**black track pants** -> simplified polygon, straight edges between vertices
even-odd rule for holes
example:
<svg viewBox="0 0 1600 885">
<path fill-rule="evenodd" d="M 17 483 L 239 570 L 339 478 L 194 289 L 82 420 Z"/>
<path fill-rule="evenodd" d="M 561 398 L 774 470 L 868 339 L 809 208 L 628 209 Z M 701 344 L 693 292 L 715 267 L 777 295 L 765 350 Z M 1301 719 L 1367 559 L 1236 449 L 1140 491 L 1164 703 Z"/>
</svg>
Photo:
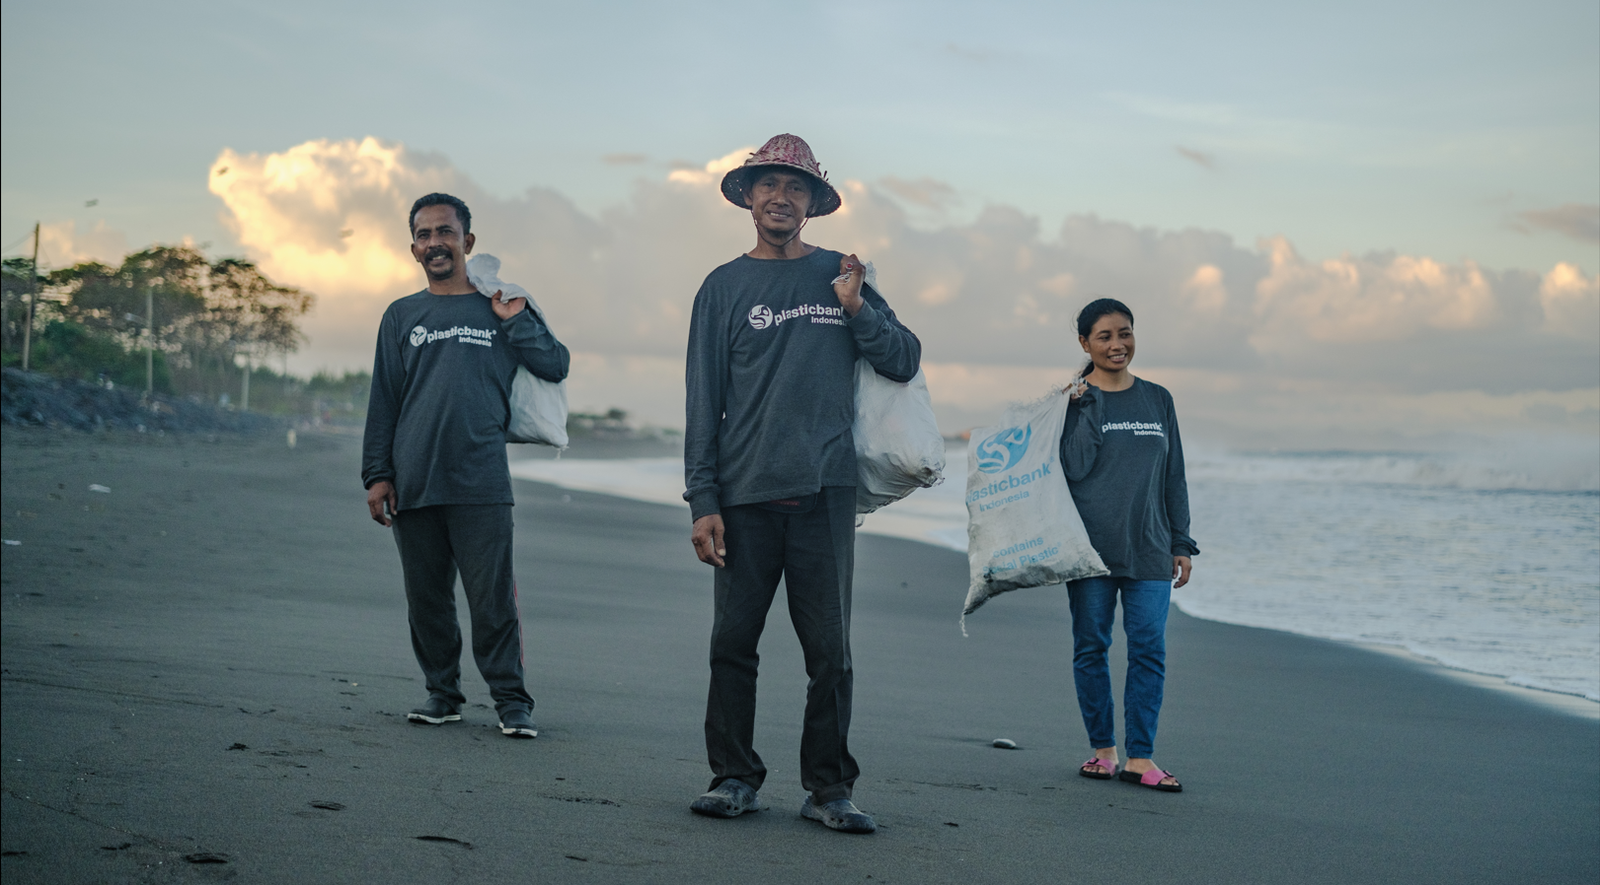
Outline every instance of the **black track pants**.
<svg viewBox="0 0 1600 885">
<path fill-rule="evenodd" d="M 758 661 L 757 646 L 780 579 L 785 582 L 790 615 L 800 641 L 809 678 L 800 756 L 801 781 L 818 803 L 849 797 L 860 770 L 847 748 L 853 680 L 849 638 L 855 524 L 854 487 L 827 487 L 819 494 L 815 506 L 807 513 L 778 513 L 753 505 L 724 508 L 726 566 L 715 573 L 715 609 L 710 651 L 711 678 L 705 728 L 713 788 L 729 777 L 760 788 L 767 770 L 753 746 Z"/>
<path fill-rule="evenodd" d="M 458 570 L 469 607 L 474 657 L 498 712 L 519 707 L 530 712 L 535 704 L 524 685 L 521 632 L 512 564 L 512 505 L 441 505 L 402 511 L 393 518 L 393 533 L 402 561 L 413 647 L 430 695 L 441 697 L 460 707 L 465 699 L 460 687 L 461 636 L 457 618 L 454 587 Z"/>
</svg>

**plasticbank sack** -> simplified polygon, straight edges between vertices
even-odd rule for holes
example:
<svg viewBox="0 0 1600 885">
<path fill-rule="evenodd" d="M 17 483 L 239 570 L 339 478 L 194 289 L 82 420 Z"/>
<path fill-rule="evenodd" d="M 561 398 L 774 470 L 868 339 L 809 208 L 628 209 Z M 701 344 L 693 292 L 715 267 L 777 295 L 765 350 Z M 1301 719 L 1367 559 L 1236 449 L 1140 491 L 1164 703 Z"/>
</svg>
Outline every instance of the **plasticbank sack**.
<svg viewBox="0 0 1600 885">
<path fill-rule="evenodd" d="M 537 376 L 519 363 L 509 396 L 510 414 L 506 437 L 508 442 L 543 444 L 565 450 L 569 442 L 566 426 L 568 410 L 565 382 L 550 382 Z M 501 261 L 488 253 L 471 256 L 467 264 L 468 279 L 480 293 L 492 298 L 498 290 L 505 301 L 519 297 L 526 298 L 529 306 L 541 322 L 545 323 L 545 315 L 528 292 L 520 286 L 500 281 L 498 277 Z"/>
<path fill-rule="evenodd" d="M 920 369 L 910 381 L 903 384 L 879 375 L 865 358 L 858 359 L 856 375 L 856 416 L 852 430 L 858 464 L 856 514 L 867 514 L 903 498 L 918 489 L 931 487 L 943 481 L 945 447 L 931 407 L 926 381 Z M 869 262 L 864 263 L 865 283 L 877 291 L 875 267 Z"/>
<path fill-rule="evenodd" d="M 969 514 L 969 560 L 971 581 L 962 616 L 969 614 L 997 594 L 1014 589 L 1050 585 L 1109 573 L 1090 543 L 1064 477 L 1058 449 L 1069 402 L 1067 393 L 1056 392 L 1042 399 L 1010 408 L 999 426 L 975 429 L 971 438 L 966 500 Z"/>
</svg>

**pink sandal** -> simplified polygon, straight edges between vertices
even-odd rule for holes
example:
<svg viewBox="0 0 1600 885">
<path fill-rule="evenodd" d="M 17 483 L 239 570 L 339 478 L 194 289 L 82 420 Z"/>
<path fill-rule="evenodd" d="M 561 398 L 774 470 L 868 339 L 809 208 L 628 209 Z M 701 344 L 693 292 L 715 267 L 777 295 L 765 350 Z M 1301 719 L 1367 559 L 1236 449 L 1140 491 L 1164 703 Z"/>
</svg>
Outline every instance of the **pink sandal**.
<svg viewBox="0 0 1600 885">
<path fill-rule="evenodd" d="M 1115 761 L 1092 757 L 1080 766 L 1079 772 L 1081 776 L 1093 779 L 1109 780 L 1116 776 L 1119 764 Z"/>
<path fill-rule="evenodd" d="M 1138 784 L 1144 787 L 1167 792 L 1182 792 L 1182 787 L 1171 773 L 1157 768 L 1153 768 L 1141 774 L 1124 770 L 1119 775 L 1121 780 Z M 1161 784 L 1162 780 L 1169 777 L 1173 778 L 1175 782 L 1171 784 Z"/>
</svg>

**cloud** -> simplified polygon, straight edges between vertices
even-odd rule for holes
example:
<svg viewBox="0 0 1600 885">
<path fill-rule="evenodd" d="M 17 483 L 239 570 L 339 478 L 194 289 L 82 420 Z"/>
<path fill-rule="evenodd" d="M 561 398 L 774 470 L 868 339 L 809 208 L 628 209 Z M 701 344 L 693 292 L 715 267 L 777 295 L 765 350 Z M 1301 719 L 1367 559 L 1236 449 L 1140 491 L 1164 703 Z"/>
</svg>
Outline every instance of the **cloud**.
<svg viewBox="0 0 1600 885">
<path fill-rule="evenodd" d="M 1585 204 L 1569 203 L 1555 208 L 1523 211 L 1517 214 L 1511 225 L 1515 229 L 1527 233 L 1537 230 L 1547 230 L 1563 234 L 1579 242 L 1591 244 L 1600 243 L 1600 204 Z"/>
<path fill-rule="evenodd" d="M 930 179 L 843 183 L 845 210 L 810 223 L 806 240 L 874 260 L 885 296 L 923 342 L 935 402 L 947 422 L 978 420 L 988 404 L 1033 395 L 1082 361 L 1073 319 L 1084 302 L 1106 295 L 1126 301 L 1137 314 L 1141 367 L 1185 387 L 1202 422 L 1214 428 L 1284 426 L 1329 427 L 1348 414 L 1352 435 L 1404 418 L 1403 409 L 1423 407 L 1464 422 L 1521 420 L 1534 391 L 1570 397 L 1558 404 L 1577 415 L 1594 406 L 1600 348 L 1600 281 L 1570 263 L 1541 274 L 1388 252 L 1306 259 L 1285 236 L 1242 246 L 1218 231 L 1143 228 L 1091 215 L 1071 216 L 1053 233 L 1016 208 L 991 204 L 969 221 L 913 224 L 919 205 L 907 192 L 935 198 L 954 188 Z M 503 277 L 529 287 L 562 337 L 596 374 L 581 387 L 597 408 L 609 393 L 622 408 L 677 414 L 676 394 L 621 380 L 648 364 L 653 384 L 680 370 L 693 295 L 708 272 L 751 247 L 750 217 L 724 201 L 717 186 L 724 171 L 745 161 L 750 147 L 673 169 L 663 178 L 638 180 L 626 201 L 592 216 L 555 191 L 533 188 L 513 198 L 490 197 L 440 157 L 369 139 L 309 142 L 273 155 L 220 154 L 211 184 L 249 253 L 275 278 L 319 293 L 305 365 L 368 365 L 373 332 L 385 303 L 423 286 L 408 253 L 405 217 L 412 199 L 433 189 L 455 192 L 472 206 L 479 249 L 503 258 Z M 1468 393 L 1511 403 L 1485 412 Z"/>
<path fill-rule="evenodd" d="M 692 185 L 714 183 L 719 185 L 722 178 L 728 171 L 739 166 L 757 150 L 754 146 L 737 149 L 702 165 L 697 165 L 683 161 L 677 161 L 671 164 L 675 167 L 668 177 L 668 181 Z"/>
<path fill-rule="evenodd" d="M 86 261 L 95 261 L 112 265 L 119 264 L 129 250 L 125 235 L 120 231 L 107 226 L 104 221 L 96 221 L 93 227 L 83 232 L 78 231 L 76 221 L 41 224 L 39 234 L 40 268 L 62 267 Z"/>
<path fill-rule="evenodd" d="M 464 183 L 443 158 L 409 151 L 368 137 L 361 141 L 311 141 L 274 154 L 241 154 L 224 149 L 212 166 L 209 188 L 227 207 L 223 219 L 269 275 L 323 293 L 336 301 L 381 296 L 413 284 L 416 274 L 405 250 L 408 207 L 415 198 L 433 191 L 459 191 Z"/>
<path fill-rule="evenodd" d="M 903 179 L 892 176 L 888 176 L 877 182 L 881 187 L 894 196 L 919 207 L 935 210 L 942 210 L 956 200 L 956 191 L 950 184 L 931 178 L 925 177 L 914 180 Z"/>
<path fill-rule="evenodd" d="M 1303 260 L 1284 237 L 1262 240 L 1261 247 L 1270 257 L 1270 273 L 1256 284 L 1257 350 L 1300 345 L 1301 338 L 1340 343 L 1407 340 L 1426 327 L 1457 330 L 1485 329 L 1500 319 L 1499 303 L 1484 273 L 1471 261 L 1455 266 L 1443 265 L 1429 258 L 1399 255 L 1349 256 L 1314 263 Z"/>
<path fill-rule="evenodd" d="M 1600 277 L 1588 278 L 1574 265 L 1561 263 L 1543 277 L 1539 289 L 1539 297 L 1544 316 L 1544 331 L 1554 335 L 1592 340 L 1600 331 Z"/>
<path fill-rule="evenodd" d="M 941 48 L 944 53 L 969 62 L 986 63 L 997 58 L 998 54 L 992 51 L 976 49 L 959 45 L 953 42 L 948 42 Z"/>
<path fill-rule="evenodd" d="M 1209 154 L 1179 145 L 1174 145 L 1176 152 L 1182 157 L 1208 170 L 1214 171 L 1216 167 L 1215 158 Z"/>
<path fill-rule="evenodd" d="M 1196 268 L 1193 274 L 1183 285 L 1182 291 L 1196 311 L 1216 315 L 1227 307 L 1230 296 L 1224 283 L 1224 275 L 1220 268 L 1210 264 L 1203 264 Z"/>
<path fill-rule="evenodd" d="M 1285 378 L 1266 373 L 1240 373 L 1155 366 L 1134 370 L 1138 375 L 1167 387 L 1174 395 L 1186 444 L 1192 450 L 1216 442 L 1251 450 L 1369 448 L 1437 448 L 1446 442 L 1461 443 L 1466 439 L 1558 430 L 1579 435 L 1593 465 L 1594 437 L 1600 430 L 1600 388 L 1492 393 L 1480 390 L 1424 391 L 1335 377 L 1320 379 Z M 942 427 L 958 430 L 999 421 L 1006 399 L 1029 399 L 1062 384 L 1080 361 L 1054 368 L 933 362 L 925 359 L 923 367 Z"/>
</svg>

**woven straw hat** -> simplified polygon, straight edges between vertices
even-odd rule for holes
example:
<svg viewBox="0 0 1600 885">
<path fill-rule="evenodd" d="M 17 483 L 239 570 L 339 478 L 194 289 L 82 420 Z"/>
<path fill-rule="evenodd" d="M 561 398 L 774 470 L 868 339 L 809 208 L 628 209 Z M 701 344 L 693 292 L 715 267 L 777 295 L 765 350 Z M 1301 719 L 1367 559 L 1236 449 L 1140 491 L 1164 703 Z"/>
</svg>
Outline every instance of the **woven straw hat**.
<svg viewBox="0 0 1600 885">
<path fill-rule="evenodd" d="M 790 134 L 780 134 L 772 138 L 741 165 L 726 173 L 721 183 L 721 190 L 728 201 L 742 208 L 749 208 L 744 197 L 752 172 L 759 167 L 785 167 L 805 173 L 813 179 L 815 186 L 812 206 L 808 210 L 808 218 L 828 215 L 840 208 L 842 200 L 838 192 L 829 182 L 808 144 L 800 137 Z"/>
</svg>

